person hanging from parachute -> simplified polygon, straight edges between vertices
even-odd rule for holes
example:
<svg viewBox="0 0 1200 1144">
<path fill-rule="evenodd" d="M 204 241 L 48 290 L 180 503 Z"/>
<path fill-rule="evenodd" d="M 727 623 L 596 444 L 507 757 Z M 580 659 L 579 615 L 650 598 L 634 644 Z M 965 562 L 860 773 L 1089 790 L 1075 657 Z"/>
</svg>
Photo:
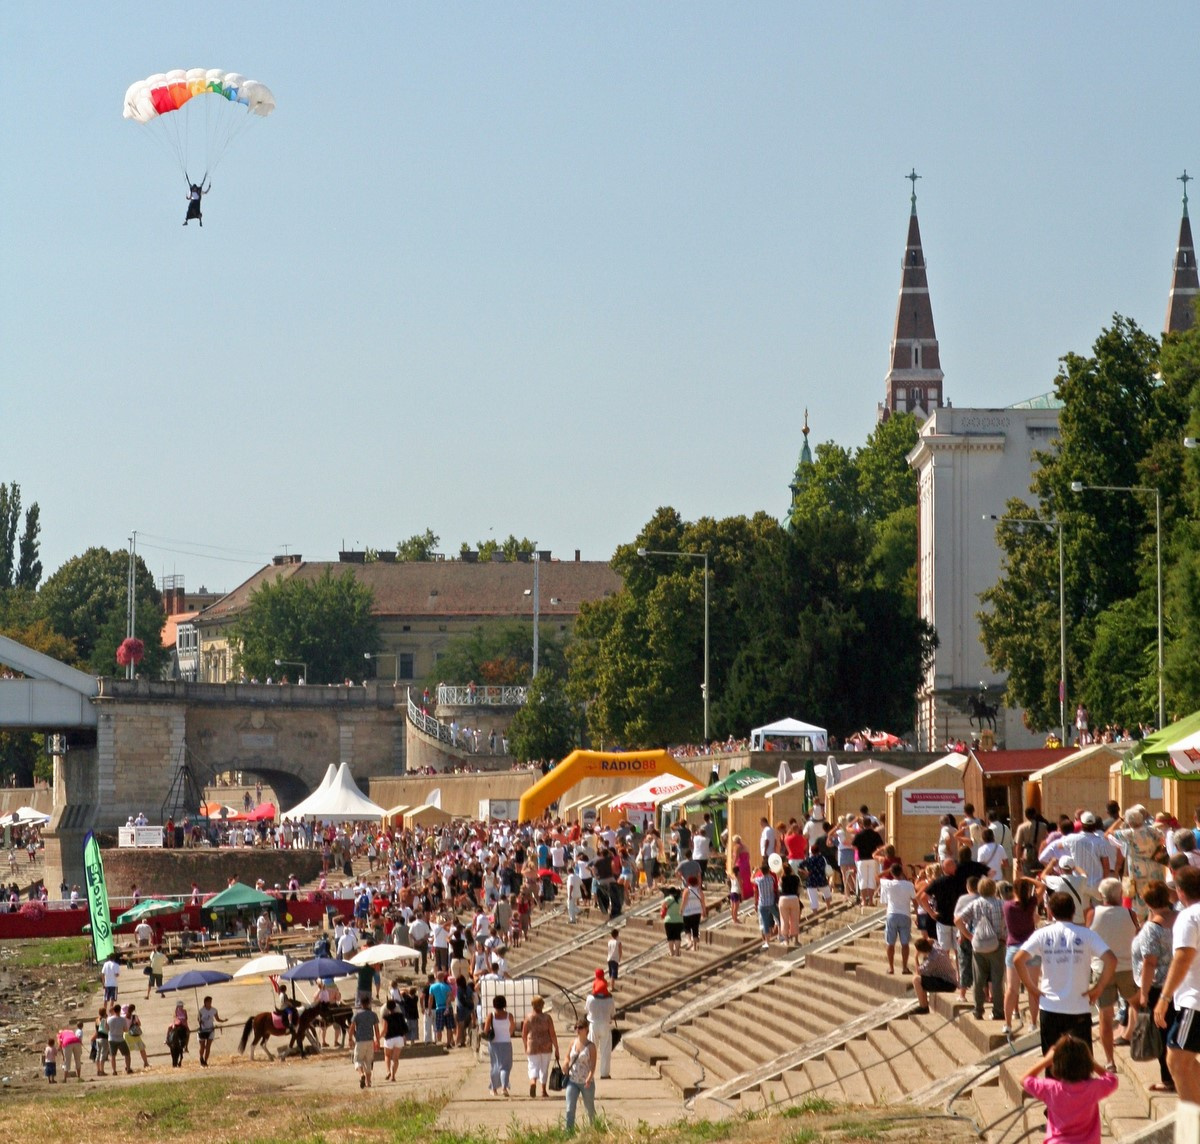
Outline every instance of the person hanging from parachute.
<svg viewBox="0 0 1200 1144">
<path fill-rule="evenodd" d="M 211 179 L 207 186 L 203 186 L 204 180 L 203 177 L 199 183 L 189 183 L 188 203 L 187 212 L 183 225 L 185 226 L 193 219 L 197 220 L 202 229 L 203 224 L 201 208 L 201 197 L 211 189 Z"/>
<path fill-rule="evenodd" d="M 265 85 L 237 73 L 216 69 L 190 68 L 159 73 L 131 84 L 123 102 L 123 117 L 147 128 L 151 138 L 172 153 L 188 185 L 186 225 L 194 219 L 202 226 L 202 197 L 210 191 L 212 181 L 206 182 L 232 140 L 276 110 L 274 95 Z M 206 172 L 198 183 L 193 183 L 188 172 L 200 167 Z"/>
</svg>

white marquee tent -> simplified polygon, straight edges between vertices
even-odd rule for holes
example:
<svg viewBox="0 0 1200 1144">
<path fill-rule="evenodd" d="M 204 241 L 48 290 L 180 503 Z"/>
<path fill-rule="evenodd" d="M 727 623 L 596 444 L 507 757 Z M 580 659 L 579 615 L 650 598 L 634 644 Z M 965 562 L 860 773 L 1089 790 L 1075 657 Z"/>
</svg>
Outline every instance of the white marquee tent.
<svg viewBox="0 0 1200 1144">
<path fill-rule="evenodd" d="M 331 779 L 327 778 L 315 792 L 283 815 L 288 818 L 314 818 L 326 822 L 338 822 L 381 818 L 387 812 L 362 794 L 351 775 L 348 764 L 342 762 Z"/>
<path fill-rule="evenodd" d="M 750 750 L 755 751 L 770 749 L 781 750 L 824 751 L 828 749 L 826 729 L 792 718 L 785 718 L 776 722 L 751 730 Z"/>
</svg>

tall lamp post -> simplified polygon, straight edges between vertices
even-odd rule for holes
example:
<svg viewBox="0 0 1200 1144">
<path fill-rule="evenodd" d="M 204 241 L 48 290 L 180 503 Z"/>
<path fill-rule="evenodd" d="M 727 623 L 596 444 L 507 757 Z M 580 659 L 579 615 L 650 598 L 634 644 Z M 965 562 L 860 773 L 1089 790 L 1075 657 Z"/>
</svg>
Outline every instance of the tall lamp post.
<svg viewBox="0 0 1200 1144">
<path fill-rule="evenodd" d="M 377 660 L 381 658 L 392 658 L 394 662 L 394 686 L 398 686 L 398 653 L 388 653 L 384 652 L 378 653 L 364 652 L 364 659 L 369 660 Z"/>
<path fill-rule="evenodd" d="M 300 682 L 306 682 L 308 673 L 308 664 L 302 661 L 291 661 L 284 659 L 276 658 L 274 662 L 276 666 L 298 666 L 302 668 L 302 674 L 300 678 Z"/>
<path fill-rule="evenodd" d="M 707 552 L 673 552 L 647 549 L 643 547 L 636 549 L 638 557 L 661 556 L 684 559 L 703 560 L 704 582 L 704 674 L 702 687 L 703 697 L 704 743 L 709 741 L 710 688 L 709 683 L 710 651 L 709 598 L 709 556 Z"/>
<path fill-rule="evenodd" d="M 1057 530 L 1058 537 L 1060 639 L 1060 678 L 1059 682 L 1060 732 L 1062 746 L 1067 746 L 1067 716 L 1066 705 L 1067 683 L 1064 557 L 1063 524 L 1059 519 L 1046 520 L 1039 518 L 1010 521 L 1014 526 L 1030 524 Z M 983 517 L 992 521 L 997 521 L 998 517 L 992 513 Z"/>
<path fill-rule="evenodd" d="M 1157 673 L 1158 695 L 1158 725 L 1160 729 L 1166 726 L 1164 692 L 1164 670 L 1163 599 L 1161 531 L 1161 494 L 1159 488 L 1144 486 L 1099 486 L 1087 485 L 1079 481 L 1072 481 L 1070 488 L 1076 494 L 1086 491 L 1108 491 L 1135 494 L 1153 493 L 1155 500 L 1156 557 L 1157 618 Z"/>
<path fill-rule="evenodd" d="M 530 554 L 534 569 L 532 590 L 526 588 L 523 594 L 532 598 L 533 616 L 532 675 L 531 679 L 537 677 L 539 666 L 539 582 L 540 554 L 535 551 Z"/>
</svg>

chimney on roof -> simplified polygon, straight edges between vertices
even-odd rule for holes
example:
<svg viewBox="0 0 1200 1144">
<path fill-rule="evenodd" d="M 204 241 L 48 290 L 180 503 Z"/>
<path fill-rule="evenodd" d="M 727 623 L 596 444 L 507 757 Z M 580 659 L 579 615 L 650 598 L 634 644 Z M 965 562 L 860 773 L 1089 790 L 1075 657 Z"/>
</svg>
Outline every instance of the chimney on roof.
<svg viewBox="0 0 1200 1144">
<path fill-rule="evenodd" d="M 365 551 L 339 551 L 339 562 L 344 563 L 365 564 L 366 560 L 366 555 Z"/>
<path fill-rule="evenodd" d="M 297 565 L 303 562 L 301 553 L 288 553 L 274 556 L 272 562 L 273 566 Z"/>
<path fill-rule="evenodd" d="M 577 548 L 574 552 L 574 561 L 577 563 L 581 561 L 581 551 Z"/>
</svg>

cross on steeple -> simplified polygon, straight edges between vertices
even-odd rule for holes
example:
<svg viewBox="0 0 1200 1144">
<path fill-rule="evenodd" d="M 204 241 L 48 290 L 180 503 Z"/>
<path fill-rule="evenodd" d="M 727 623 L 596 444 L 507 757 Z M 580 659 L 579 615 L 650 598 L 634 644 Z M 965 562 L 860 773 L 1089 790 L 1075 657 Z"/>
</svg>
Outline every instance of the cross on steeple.
<svg viewBox="0 0 1200 1144">
<path fill-rule="evenodd" d="M 911 207 L 915 214 L 916 202 L 915 185 L 917 180 L 922 177 L 916 172 L 914 167 L 908 176 L 904 177 L 912 182 Z"/>
<path fill-rule="evenodd" d="M 1188 213 L 1187 206 L 1188 202 L 1187 187 L 1187 183 L 1194 180 L 1196 177 L 1189 176 L 1185 168 L 1182 175 L 1176 178 L 1183 183 L 1183 213 L 1186 218 Z"/>
</svg>

